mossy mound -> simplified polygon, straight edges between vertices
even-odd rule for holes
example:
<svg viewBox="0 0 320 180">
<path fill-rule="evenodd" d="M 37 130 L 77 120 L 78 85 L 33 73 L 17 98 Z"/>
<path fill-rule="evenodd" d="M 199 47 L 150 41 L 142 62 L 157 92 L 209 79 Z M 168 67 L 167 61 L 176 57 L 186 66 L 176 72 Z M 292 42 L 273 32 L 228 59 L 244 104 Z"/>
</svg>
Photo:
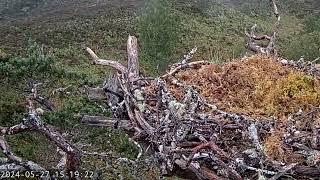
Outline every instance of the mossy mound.
<svg viewBox="0 0 320 180">
<path fill-rule="evenodd" d="M 253 117 L 268 117 L 272 116 L 281 117 L 300 111 L 306 112 L 310 111 L 313 107 L 319 107 L 320 103 L 320 84 L 319 79 L 308 75 L 295 69 L 285 66 L 275 59 L 263 56 L 251 56 L 251 57 L 233 61 L 220 66 L 213 64 L 202 66 L 198 68 L 188 69 L 181 71 L 175 75 L 182 83 L 194 86 L 207 101 L 216 105 L 221 109 L 226 111 Z M 176 87 L 171 86 L 170 90 L 179 100 L 183 95 L 183 91 Z"/>
<path fill-rule="evenodd" d="M 292 147 L 283 143 L 287 135 L 294 131 L 297 133 L 303 132 L 307 134 L 320 126 L 320 78 L 309 75 L 301 70 L 292 66 L 286 65 L 277 59 L 264 56 L 255 55 L 220 65 L 212 64 L 189 68 L 180 71 L 174 75 L 181 83 L 192 87 L 197 90 L 206 101 L 217 106 L 221 110 L 227 112 L 250 117 L 256 120 L 258 124 L 263 123 L 273 124 L 272 130 L 260 134 L 264 153 L 268 159 L 288 163 L 304 162 L 304 157 L 293 151 Z M 185 90 L 178 86 L 168 83 L 169 90 L 179 101 L 183 100 L 185 94 Z M 301 143 L 311 143 L 312 140 L 302 140 Z M 242 142 L 247 147 L 247 142 Z M 241 149 L 240 147 L 238 142 L 237 147 Z M 315 148 L 318 143 L 314 143 Z"/>
</svg>

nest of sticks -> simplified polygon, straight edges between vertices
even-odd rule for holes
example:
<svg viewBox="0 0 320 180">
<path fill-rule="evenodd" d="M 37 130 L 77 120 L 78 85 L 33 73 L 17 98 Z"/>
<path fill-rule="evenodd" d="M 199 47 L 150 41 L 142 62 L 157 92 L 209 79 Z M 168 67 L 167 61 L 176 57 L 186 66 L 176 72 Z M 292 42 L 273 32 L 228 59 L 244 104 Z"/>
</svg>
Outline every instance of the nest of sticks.
<svg viewBox="0 0 320 180">
<path fill-rule="evenodd" d="M 113 118 L 84 116 L 82 122 L 91 125 L 98 125 L 124 129 L 136 141 L 147 146 L 147 150 L 152 152 L 159 165 L 162 175 L 171 175 L 175 174 L 193 179 L 256 179 L 263 178 L 278 179 L 282 177 L 289 177 L 299 179 L 315 178 L 320 176 L 320 135 L 319 131 L 320 127 L 320 70 L 311 62 L 293 61 L 262 55 L 257 55 L 229 62 L 222 66 L 218 66 L 205 61 L 189 62 L 196 51 L 196 47 L 178 63 L 171 66 L 167 73 L 157 78 L 147 78 L 139 76 L 139 67 L 137 51 L 137 39 L 133 36 L 129 36 L 128 43 L 128 66 L 126 67 L 116 62 L 100 59 L 91 49 L 87 48 L 93 59 L 95 64 L 111 66 L 117 70 L 117 74 L 108 79 L 103 87 L 93 88 L 87 88 L 88 96 L 92 99 L 103 99 L 113 111 Z"/>
</svg>

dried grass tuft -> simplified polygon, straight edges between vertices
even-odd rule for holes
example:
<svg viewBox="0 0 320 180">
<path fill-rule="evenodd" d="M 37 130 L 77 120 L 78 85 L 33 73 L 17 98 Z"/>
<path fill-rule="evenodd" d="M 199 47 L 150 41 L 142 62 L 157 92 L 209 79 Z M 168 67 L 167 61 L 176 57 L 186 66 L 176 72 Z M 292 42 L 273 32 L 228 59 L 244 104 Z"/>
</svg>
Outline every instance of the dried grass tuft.
<svg viewBox="0 0 320 180">
<path fill-rule="evenodd" d="M 274 116 L 281 117 L 301 110 L 306 112 L 310 111 L 313 107 L 318 107 L 320 104 L 320 85 L 319 80 L 291 68 L 284 66 L 277 60 L 266 56 L 252 56 L 242 60 L 238 60 L 227 63 L 221 67 L 215 64 L 205 65 L 196 69 L 188 69 L 181 71 L 175 75 L 182 83 L 195 86 L 200 93 L 208 102 L 216 104 L 219 108 L 231 112 L 254 117 L 265 117 Z M 177 87 L 170 85 L 170 91 L 179 99 L 183 98 L 184 92 Z"/>
<path fill-rule="evenodd" d="M 279 161 L 284 162 L 285 158 L 285 150 L 283 149 L 283 145 L 281 140 L 279 136 L 275 134 L 273 134 L 266 138 L 266 139 L 264 143 L 264 152 L 267 157 L 273 160 L 275 160 Z"/>
</svg>

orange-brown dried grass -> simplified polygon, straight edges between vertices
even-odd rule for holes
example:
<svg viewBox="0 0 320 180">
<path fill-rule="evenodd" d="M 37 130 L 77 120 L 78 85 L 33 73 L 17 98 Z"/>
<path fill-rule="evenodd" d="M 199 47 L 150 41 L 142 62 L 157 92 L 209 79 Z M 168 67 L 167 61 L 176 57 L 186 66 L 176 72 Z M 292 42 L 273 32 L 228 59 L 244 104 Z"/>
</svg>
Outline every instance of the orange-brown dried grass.
<svg viewBox="0 0 320 180">
<path fill-rule="evenodd" d="M 275 134 L 273 134 L 266 138 L 266 139 L 264 143 L 264 154 L 269 158 L 273 160 L 275 160 L 283 162 L 286 159 L 284 158 L 286 154 L 284 148 L 283 150 L 283 145 L 281 140 L 279 136 Z"/>
<path fill-rule="evenodd" d="M 313 107 L 318 107 L 320 104 L 320 85 L 319 80 L 291 68 L 284 66 L 279 62 L 273 58 L 262 56 L 254 56 L 241 60 L 237 60 L 226 64 L 222 66 L 214 65 L 216 64 L 205 65 L 198 68 L 188 69 L 179 72 L 174 76 L 179 79 L 182 83 L 195 86 L 200 93 L 208 102 L 216 104 L 218 107 L 227 111 L 255 117 L 268 116 L 274 115 L 277 116 L 285 116 L 300 110 L 308 111 Z M 173 85 L 169 85 L 169 89 L 178 99 L 182 98 L 184 94 L 183 90 Z"/>
<path fill-rule="evenodd" d="M 268 159 L 288 163 L 292 163 L 303 162 L 303 158 L 301 155 L 295 154 L 291 148 L 286 147 L 281 138 L 282 137 L 282 133 L 280 133 L 280 129 L 279 131 L 273 133 L 265 139 L 264 143 L 263 144 L 263 150 Z"/>
</svg>

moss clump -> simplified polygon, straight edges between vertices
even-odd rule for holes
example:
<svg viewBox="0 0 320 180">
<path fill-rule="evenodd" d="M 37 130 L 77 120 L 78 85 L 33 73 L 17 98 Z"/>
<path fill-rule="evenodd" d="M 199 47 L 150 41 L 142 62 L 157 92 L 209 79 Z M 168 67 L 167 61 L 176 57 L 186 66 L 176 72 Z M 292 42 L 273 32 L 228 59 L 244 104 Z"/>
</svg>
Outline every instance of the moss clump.
<svg viewBox="0 0 320 180">
<path fill-rule="evenodd" d="M 320 100 L 320 85 L 318 80 L 310 76 L 308 76 L 300 72 L 291 72 L 290 74 L 278 80 L 273 84 L 273 88 L 270 89 L 264 98 L 263 104 L 265 105 L 266 109 L 269 114 L 283 115 L 287 115 L 291 113 L 299 111 L 300 109 L 304 111 L 309 111 L 315 106 L 319 106 Z"/>
</svg>

